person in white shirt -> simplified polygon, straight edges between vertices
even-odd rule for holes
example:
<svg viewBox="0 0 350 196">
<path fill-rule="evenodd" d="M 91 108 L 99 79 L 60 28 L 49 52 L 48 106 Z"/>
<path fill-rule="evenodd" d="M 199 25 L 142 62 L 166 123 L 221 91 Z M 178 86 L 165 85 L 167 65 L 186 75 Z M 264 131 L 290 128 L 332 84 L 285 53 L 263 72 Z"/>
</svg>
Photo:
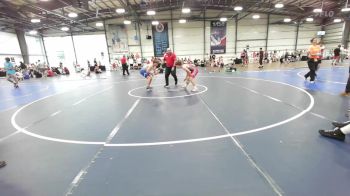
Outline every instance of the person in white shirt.
<svg viewBox="0 0 350 196">
<path fill-rule="evenodd" d="M 131 57 L 129 57 L 128 62 L 131 70 L 133 67 L 134 63 L 134 59 Z"/>
<path fill-rule="evenodd" d="M 141 68 L 142 66 L 142 61 L 140 57 L 136 59 L 136 61 L 138 68 Z"/>
</svg>

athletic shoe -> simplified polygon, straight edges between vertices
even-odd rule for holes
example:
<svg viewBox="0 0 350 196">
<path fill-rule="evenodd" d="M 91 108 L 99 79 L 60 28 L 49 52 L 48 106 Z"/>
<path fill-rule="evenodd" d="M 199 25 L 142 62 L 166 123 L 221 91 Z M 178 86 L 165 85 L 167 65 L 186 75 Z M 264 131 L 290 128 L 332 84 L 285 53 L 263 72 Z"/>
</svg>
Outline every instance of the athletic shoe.
<svg viewBox="0 0 350 196">
<path fill-rule="evenodd" d="M 195 92 L 199 90 L 197 89 L 199 88 L 195 87 L 190 91 Z"/>
<path fill-rule="evenodd" d="M 337 129 L 333 130 L 319 130 L 319 132 L 322 136 L 327 137 L 341 141 L 344 141 L 345 139 L 345 134 L 342 133 L 338 127 Z"/>
<path fill-rule="evenodd" d="M 164 85 L 164 88 L 169 88 L 169 85 Z"/>
<path fill-rule="evenodd" d="M 146 90 L 149 91 L 153 88 L 150 87 L 146 87 Z"/>
<path fill-rule="evenodd" d="M 343 96 L 350 96 L 350 92 L 344 92 L 339 95 Z"/>
<path fill-rule="evenodd" d="M 332 125 L 335 127 L 341 128 L 345 126 L 350 124 L 350 121 L 348 121 L 343 123 L 337 122 L 332 122 Z"/>
<path fill-rule="evenodd" d="M 0 168 L 4 167 L 5 165 L 6 167 L 6 162 L 4 161 L 0 161 Z"/>
<path fill-rule="evenodd" d="M 182 86 L 182 88 L 186 88 L 187 86 L 187 84 L 185 82 Z"/>
<path fill-rule="evenodd" d="M 316 82 L 314 81 L 310 81 L 311 84 L 314 84 Z"/>
</svg>

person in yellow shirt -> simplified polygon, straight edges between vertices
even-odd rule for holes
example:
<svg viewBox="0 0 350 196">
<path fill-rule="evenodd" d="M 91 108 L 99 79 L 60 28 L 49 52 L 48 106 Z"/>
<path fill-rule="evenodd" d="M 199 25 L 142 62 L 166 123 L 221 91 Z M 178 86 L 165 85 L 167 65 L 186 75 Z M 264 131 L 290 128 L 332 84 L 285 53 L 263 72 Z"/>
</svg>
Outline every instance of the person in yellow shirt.
<svg viewBox="0 0 350 196">
<path fill-rule="evenodd" d="M 306 74 L 304 76 L 306 81 L 309 76 L 310 78 L 310 83 L 314 83 L 315 78 L 316 74 L 316 70 L 321 59 L 322 54 L 321 53 L 321 48 L 319 44 L 319 42 L 317 38 L 312 38 L 311 41 L 312 45 L 309 47 L 308 51 L 308 55 L 309 59 L 307 63 L 310 71 Z"/>
</svg>

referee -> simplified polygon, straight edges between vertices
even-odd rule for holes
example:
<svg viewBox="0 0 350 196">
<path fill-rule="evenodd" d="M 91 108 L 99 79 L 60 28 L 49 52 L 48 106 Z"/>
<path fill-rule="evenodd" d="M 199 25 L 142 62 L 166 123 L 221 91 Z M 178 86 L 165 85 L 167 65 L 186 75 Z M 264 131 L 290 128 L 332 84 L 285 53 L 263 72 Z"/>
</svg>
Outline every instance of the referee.
<svg viewBox="0 0 350 196">
<path fill-rule="evenodd" d="M 166 63 L 165 74 L 165 79 L 166 83 L 164 87 L 167 88 L 169 87 L 169 75 L 171 74 L 173 77 L 175 81 L 175 85 L 177 85 L 178 80 L 176 74 L 176 68 L 175 64 L 176 58 L 175 52 L 174 54 L 170 48 L 169 47 L 164 55 L 164 62 Z"/>
</svg>

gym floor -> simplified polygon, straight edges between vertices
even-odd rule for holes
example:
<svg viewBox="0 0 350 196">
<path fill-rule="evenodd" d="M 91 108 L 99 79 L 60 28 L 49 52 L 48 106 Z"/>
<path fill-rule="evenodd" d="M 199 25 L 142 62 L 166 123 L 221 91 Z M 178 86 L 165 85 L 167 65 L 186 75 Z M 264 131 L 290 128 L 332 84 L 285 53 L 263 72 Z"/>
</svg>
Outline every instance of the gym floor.
<svg viewBox="0 0 350 196">
<path fill-rule="evenodd" d="M 331 122 L 348 120 L 346 113 L 349 106 L 349 99 L 338 95 L 343 92 L 349 75 L 348 66 L 330 67 L 328 61 L 319 69 L 316 84 L 311 84 L 302 77 L 307 71 L 303 62 L 298 66 L 269 70 L 208 73 L 202 68 L 197 79 L 200 91 L 194 93 L 175 85 L 170 75 L 171 88 L 164 89 L 164 75 L 159 75 L 155 78 L 152 91 L 145 91 L 145 81 L 136 70 L 128 77 L 121 76 L 120 72 L 110 72 L 84 79 L 79 76 L 33 79 L 21 83 L 19 89 L 14 89 L 5 79 L 0 79 L 0 160 L 4 160 L 9 164 L 0 170 L 0 195 L 9 196 L 59 196 L 63 195 L 84 196 L 110 196 L 114 195 L 147 196 L 213 196 L 250 196 L 293 195 L 342 196 L 350 194 L 350 139 L 340 142 L 321 137 L 318 133 L 318 129 L 332 129 Z M 177 70 L 181 82 L 184 76 L 182 70 Z"/>
</svg>

